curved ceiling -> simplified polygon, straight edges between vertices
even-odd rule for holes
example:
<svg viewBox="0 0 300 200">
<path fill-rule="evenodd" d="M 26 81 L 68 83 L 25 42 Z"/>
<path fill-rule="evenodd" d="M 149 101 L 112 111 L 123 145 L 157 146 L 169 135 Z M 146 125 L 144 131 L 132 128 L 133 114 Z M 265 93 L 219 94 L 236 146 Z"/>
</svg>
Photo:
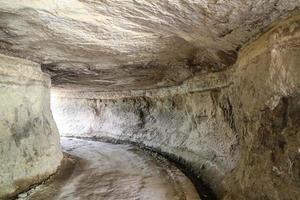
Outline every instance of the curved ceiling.
<svg viewBox="0 0 300 200">
<path fill-rule="evenodd" d="M 177 85 L 197 72 L 211 72 L 223 70 L 235 62 L 238 49 L 250 39 L 261 32 L 274 21 L 299 8 L 300 0 L 291 0 L 285 1 L 275 0 L 168 0 L 155 1 L 151 0 L 25 0 L 14 1 L 0 0 L 0 53 L 21 57 L 41 63 L 43 70 L 51 74 L 53 85 L 57 87 L 69 87 L 105 91 L 156 88 Z"/>
</svg>

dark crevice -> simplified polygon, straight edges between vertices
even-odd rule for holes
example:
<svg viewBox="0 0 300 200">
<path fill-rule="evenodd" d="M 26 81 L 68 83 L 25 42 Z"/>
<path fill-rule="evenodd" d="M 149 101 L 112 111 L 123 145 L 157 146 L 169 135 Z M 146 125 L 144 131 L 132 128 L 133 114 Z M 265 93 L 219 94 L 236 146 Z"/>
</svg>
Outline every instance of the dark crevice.
<svg viewBox="0 0 300 200">
<path fill-rule="evenodd" d="M 227 121 L 231 129 L 235 132 L 237 131 L 236 127 L 235 120 L 234 112 L 232 104 L 229 98 L 227 98 L 222 102 L 221 101 L 220 106 L 223 112 L 224 117 L 225 121 Z"/>
<path fill-rule="evenodd" d="M 284 97 L 282 98 L 283 108 L 284 106 L 283 111 L 283 116 L 282 116 L 283 118 L 282 125 L 284 128 L 288 126 L 289 112 L 289 99 L 286 97 Z"/>
</svg>

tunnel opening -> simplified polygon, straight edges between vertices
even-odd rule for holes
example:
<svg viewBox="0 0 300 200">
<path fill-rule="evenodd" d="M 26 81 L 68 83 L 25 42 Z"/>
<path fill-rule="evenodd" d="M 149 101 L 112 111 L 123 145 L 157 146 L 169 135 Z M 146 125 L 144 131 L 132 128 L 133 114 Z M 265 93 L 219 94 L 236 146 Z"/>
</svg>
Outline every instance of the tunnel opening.
<svg viewBox="0 0 300 200">
<path fill-rule="evenodd" d="M 299 125 L 300 115 L 300 18 L 298 1 L 233 1 L 163 1 L 157 2 L 143 1 L 52 1 L 46 0 L 33 2 L 28 0 L 13 3 L 0 0 L 0 199 L 37 200 L 87 199 L 94 200 L 132 199 L 174 200 L 220 199 L 224 200 L 245 199 L 296 200 L 300 198 L 300 129 Z"/>
</svg>

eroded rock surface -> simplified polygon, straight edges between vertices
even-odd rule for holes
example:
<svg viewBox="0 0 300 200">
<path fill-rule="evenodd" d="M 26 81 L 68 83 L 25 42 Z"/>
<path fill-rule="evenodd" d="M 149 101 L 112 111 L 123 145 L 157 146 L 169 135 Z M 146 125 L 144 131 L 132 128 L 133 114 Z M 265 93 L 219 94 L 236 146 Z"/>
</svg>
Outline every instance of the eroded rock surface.
<svg viewBox="0 0 300 200">
<path fill-rule="evenodd" d="M 200 199 L 193 185 L 187 177 L 178 169 L 160 156 L 154 157 L 150 154 L 130 145 L 118 145 L 99 142 L 74 139 L 62 139 L 62 146 L 65 152 L 76 158 L 76 162 L 70 177 L 63 179 L 55 179 L 43 186 L 42 185 L 30 192 L 29 196 L 18 199 L 21 200 L 97 200 L 101 199 L 110 200 L 132 200 L 136 199 L 143 200 L 200 200 Z M 19 196 L 26 196 L 25 193 Z M 68 173 L 67 171 L 62 173 Z"/>
<path fill-rule="evenodd" d="M 138 91 L 127 93 L 113 94 L 111 98 L 103 93 L 86 93 L 86 97 L 81 93 L 60 91 L 53 99 L 53 109 L 61 134 L 88 137 L 112 138 L 133 141 L 172 155 L 179 160 L 183 160 L 210 185 L 220 198 L 229 199 L 291 199 L 296 200 L 300 198 L 299 188 L 300 180 L 299 165 L 300 161 L 299 144 L 299 123 L 300 115 L 299 108 L 300 84 L 299 79 L 300 45 L 300 16 L 295 16 L 275 26 L 252 43 L 242 49 L 237 62 L 231 69 L 221 73 L 214 73 L 211 80 L 204 78 L 202 83 L 196 76 L 185 82 L 182 86 L 161 90 L 152 90 L 143 93 Z"/>
<path fill-rule="evenodd" d="M 66 136 L 91 137 L 106 139 L 122 140 L 136 142 L 183 159 L 187 161 L 191 166 L 192 170 L 198 175 L 202 177 L 205 182 L 210 184 L 217 192 L 222 193 L 222 182 L 224 175 L 234 168 L 237 156 L 236 149 L 238 141 L 233 129 L 230 125 L 224 113 L 230 112 L 227 100 L 221 103 L 219 97 L 220 91 L 209 91 L 207 92 L 199 92 L 170 95 L 158 97 L 133 97 L 110 99 L 99 99 L 71 98 L 67 96 L 52 96 L 52 111 L 61 135 Z"/>
<path fill-rule="evenodd" d="M 300 44 L 299 0 L 210 0 L 154 1 L 150 0 L 118 1 L 71 0 L 67 1 L 46 0 L 36 1 L 29 0 L 15 1 L 0 0 L 0 52 L 38 62 L 42 65 L 42 69 L 51 75 L 57 94 L 53 96 L 53 109 L 61 134 L 68 136 L 93 137 L 130 141 L 155 149 L 183 161 L 213 189 L 221 199 L 289 199 L 300 200 L 299 146 Z M 30 62 L 20 61 L 1 56 L 0 67 L 10 63 L 8 68 L 0 68 L 3 79 L 1 90 L 1 128 L 1 155 L 4 161 L 0 168 L 5 178 L 0 180 L 5 193 L 14 193 L 31 181 L 23 185 L 23 177 L 33 177 L 42 172 L 53 172 L 61 155 L 58 150 L 56 133 L 48 106 L 49 79 L 43 79 L 40 69 Z M 42 165 L 47 160 L 55 165 Z M 22 181 L 14 183 L 17 179 Z"/>
<path fill-rule="evenodd" d="M 224 91 L 226 96 L 231 98 L 234 117 L 234 123 L 239 133 L 241 149 L 240 159 L 234 173 L 229 175 L 227 180 L 228 194 L 225 199 L 246 199 L 291 199 L 295 200 L 300 198 L 300 153 L 299 149 L 300 145 L 300 129 L 299 125 L 300 113 L 300 17 L 298 16 L 278 25 L 241 51 L 240 57 L 236 65 L 236 69 L 233 86 L 228 91 Z"/>
<path fill-rule="evenodd" d="M 6 199 L 27 188 L 31 185 L 39 182 L 55 172 L 61 160 L 62 156 L 60 149 L 58 132 L 50 110 L 50 80 L 49 76 L 43 73 L 38 64 L 17 58 L 8 57 L 0 54 L 0 149 L 0 199 Z"/>
<path fill-rule="evenodd" d="M 244 44 L 262 31 L 274 21 L 286 16 L 293 11 L 298 10 L 300 4 L 299 0 L 273 0 L 269 1 L 261 0 L 203 0 L 195 1 L 191 0 L 157 1 L 147 0 L 119 1 L 71 0 L 67 1 L 45 0 L 36 1 L 30 0 L 14 1 L 0 0 L 0 52 L 33 60 L 44 65 L 43 69 L 52 75 L 53 85 L 63 87 L 74 87 L 100 91 L 131 89 L 145 89 L 177 85 L 198 71 L 204 72 L 219 71 L 235 63 L 238 49 Z"/>
</svg>

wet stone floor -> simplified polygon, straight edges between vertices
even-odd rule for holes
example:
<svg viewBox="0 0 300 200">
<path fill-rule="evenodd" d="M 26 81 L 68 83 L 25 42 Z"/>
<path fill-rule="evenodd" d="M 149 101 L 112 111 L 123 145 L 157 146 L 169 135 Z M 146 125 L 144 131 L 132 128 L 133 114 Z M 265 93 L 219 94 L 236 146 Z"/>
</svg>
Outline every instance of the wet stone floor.
<svg viewBox="0 0 300 200">
<path fill-rule="evenodd" d="M 61 142 L 63 150 L 65 153 L 65 158 L 60 168 L 57 173 L 44 183 L 26 192 L 19 195 L 18 200 L 200 200 L 199 196 L 190 180 L 175 166 L 160 156 L 154 156 L 151 154 L 131 145 L 121 145 L 70 138 L 62 138 Z"/>
</svg>

